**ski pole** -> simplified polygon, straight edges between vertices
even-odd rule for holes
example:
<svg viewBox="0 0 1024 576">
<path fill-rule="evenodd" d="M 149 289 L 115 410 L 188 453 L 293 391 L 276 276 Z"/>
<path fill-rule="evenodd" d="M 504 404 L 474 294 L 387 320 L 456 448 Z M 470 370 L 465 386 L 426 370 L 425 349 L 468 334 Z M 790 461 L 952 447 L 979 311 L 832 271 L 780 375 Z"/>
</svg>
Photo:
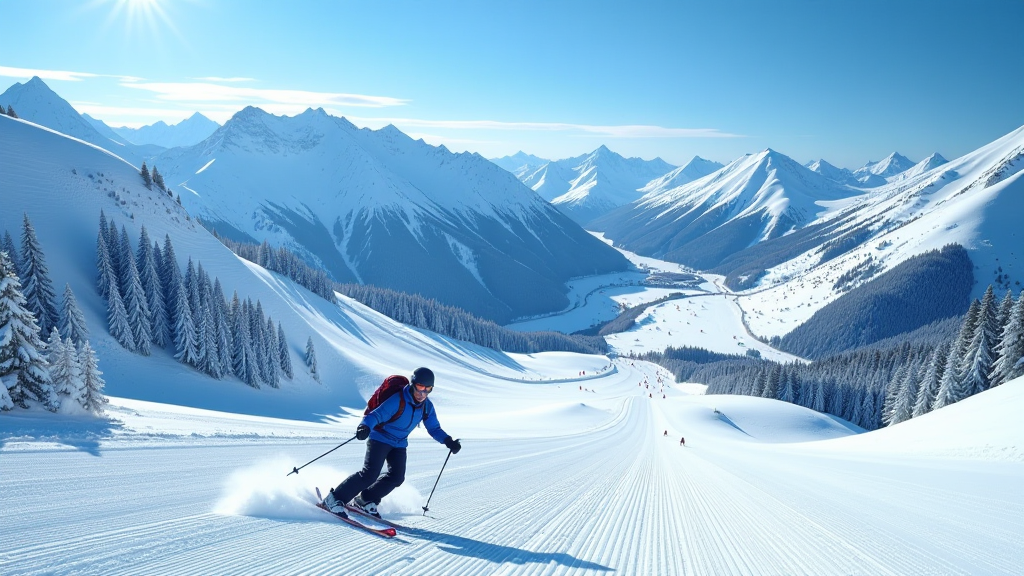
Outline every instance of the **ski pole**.
<svg viewBox="0 0 1024 576">
<path fill-rule="evenodd" d="M 422 507 L 424 517 L 429 508 L 429 502 L 437 486 L 442 473 L 453 451 L 450 450 L 441 469 L 430 494 L 428 497 L 427 503 Z"/>
<path fill-rule="evenodd" d="M 293 467 L 293 470 L 285 475 L 297 474 L 303 468 L 316 461 L 337 449 L 352 441 L 356 439 L 356 436 L 353 437 L 346 441 L 340 444 L 334 448 L 301 466 L 297 468 Z"/>
</svg>

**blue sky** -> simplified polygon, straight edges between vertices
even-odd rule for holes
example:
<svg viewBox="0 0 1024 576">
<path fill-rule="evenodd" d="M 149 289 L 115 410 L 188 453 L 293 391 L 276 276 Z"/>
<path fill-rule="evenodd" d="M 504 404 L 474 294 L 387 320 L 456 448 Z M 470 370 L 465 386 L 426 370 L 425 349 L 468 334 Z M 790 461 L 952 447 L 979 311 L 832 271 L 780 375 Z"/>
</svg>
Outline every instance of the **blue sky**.
<svg viewBox="0 0 1024 576">
<path fill-rule="evenodd" d="M 493 157 L 521 150 L 551 159 L 579 155 L 604 144 L 623 155 L 686 163 L 694 154 L 723 162 L 770 147 L 803 162 L 820 158 L 852 169 L 896 150 L 916 161 L 935 151 L 954 159 L 1024 124 L 1024 2 L 1019 0 L 911 2 L 903 1 L 644 1 L 276 2 L 249 0 L 4 0 L 0 22 L 0 90 L 35 73 L 77 108 L 116 126 L 179 121 L 198 110 L 221 123 L 249 103 L 277 114 L 293 115 L 312 105 L 349 118 L 357 125 L 378 128 L 390 122 L 416 138 Z"/>
</svg>

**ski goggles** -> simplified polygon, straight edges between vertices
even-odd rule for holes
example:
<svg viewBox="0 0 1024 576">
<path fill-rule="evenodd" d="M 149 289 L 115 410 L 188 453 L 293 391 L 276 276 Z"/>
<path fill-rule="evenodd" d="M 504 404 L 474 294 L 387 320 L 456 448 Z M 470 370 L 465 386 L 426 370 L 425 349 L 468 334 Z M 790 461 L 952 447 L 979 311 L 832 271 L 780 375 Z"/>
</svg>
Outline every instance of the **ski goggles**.
<svg viewBox="0 0 1024 576">
<path fill-rule="evenodd" d="M 429 394 L 432 390 L 433 386 L 426 386 L 422 384 L 418 383 L 414 383 L 412 384 L 414 391 L 419 392 L 425 394 Z"/>
</svg>

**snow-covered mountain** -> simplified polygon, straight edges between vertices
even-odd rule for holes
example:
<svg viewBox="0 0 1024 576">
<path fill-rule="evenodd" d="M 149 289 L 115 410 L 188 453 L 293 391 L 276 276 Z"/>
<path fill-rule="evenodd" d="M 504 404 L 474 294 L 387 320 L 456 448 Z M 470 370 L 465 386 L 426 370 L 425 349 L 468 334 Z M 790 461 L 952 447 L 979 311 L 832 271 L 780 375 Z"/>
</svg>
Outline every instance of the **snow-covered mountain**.
<svg viewBox="0 0 1024 576">
<path fill-rule="evenodd" d="M 877 162 L 870 161 L 862 167 L 853 172 L 854 178 L 860 183 L 860 187 L 871 188 L 884 185 L 892 177 L 913 167 L 915 163 L 897 152 L 893 152 L 882 160 Z"/>
<path fill-rule="evenodd" d="M 990 283 L 998 290 L 1020 290 L 1024 284 L 1024 256 L 1021 249 L 1020 217 L 1024 211 L 1024 126 L 987 145 L 915 176 L 900 179 L 856 197 L 829 205 L 833 209 L 808 226 L 803 237 L 783 238 L 764 248 L 781 256 L 773 259 L 762 258 L 750 272 L 760 289 L 745 300 L 744 308 L 760 310 L 762 314 L 748 316 L 752 330 L 766 336 L 786 334 L 816 311 L 844 294 L 837 286 L 841 277 L 856 279 L 849 287 L 861 284 L 916 255 L 956 242 L 966 248 L 974 268 L 973 297 L 980 297 Z M 786 322 L 765 322 L 763 318 L 785 316 Z M 814 304 L 791 308 L 785 301 Z"/>
<path fill-rule="evenodd" d="M 515 154 L 499 158 L 495 158 L 489 159 L 494 163 L 521 179 L 526 175 L 551 161 L 520 151 Z"/>
<path fill-rule="evenodd" d="M 857 179 L 849 169 L 837 167 L 822 159 L 807 163 L 805 166 L 812 171 L 817 173 L 837 183 L 844 185 L 858 187 L 864 186 Z"/>
<path fill-rule="evenodd" d="M 906 170 L 888 178 L 888 182 L 893 182 L 906 180 L 917 176 L 949 162 L 938 153 L 934 153 L 910 168 Z"/>
<path fill-rule="evenodd" d="M 110 129 L 126 140 L 138 145 L 153 144 L 165 148 L 169 148 L 194 145 L 206 139 L 221 126 L 198 112 L 197 112 L 190 117 L 174 125 L 169 125 L 161 121 L 139 128 L 119 127 Z"/>
<path fill-rule="evenodd" d="M 202 144 L 170 150 L 155 159 L 168 184 L 182 191 L 183 205 L 220 233 L 239 240 L 285 245 L 319 263 L 339 281 L 367 283 L 425 295 L 498 321 L 560 309 L 567 304 L 564 282 L 571 277 L 629 268 L 626 258 L 591 236 L 519 182 L 514 176 L 477 154 L 458 154 L 411 139 L 392 125 L 379 130 L 359 129 L 344 119 L 311 109 L 295 117 L 277 117 L 250 106 L 237 114 Z"/>
<path fill-rule="evenodd" d="M 163 147 L 151 146 L 139 146 L 110 133 L 100 133 L 92 123 L 77 112 L 69 103 L 54 92 L 37 76 L 23 84 L 15 83 L 0 95 L 0 104 L 13 107 L 18 117 L 109 150 L 136 165 L 162 151 Z"/>
<path fill-rule="evenodd" d="M 603 232 L 617 244 L 640 254 L 653 256 L 703 269 L 712 269 L 726 258 L 755 244 L 791 233 L 818 218 L 826 209 L 821 202 L 838 200 L 856 195 L 859 191 L 836 183 L 770 148 L 759 153 L 742 157 L 713 173 L 690 183 L 667 189 L 655 189 L 639 200 L 612 212 L 592 224 L 593 228 Z"/>
<path fill-rule="evenodd" d="M 638 158 L 625 158 L 602 145 L 592 153 L 573 158 L 550 162 L 520 177 L 525 184 L 577 222 L 583 225 L 616 208 L 639 198 L 642 194 L 639 190 L 652 180 L 672 171 L 675 167 L 658 158 L 648 161 Z M 699 171 L 702 164 L 698 163 L 692 170 Z"/>
<path fill-rule="evenodd" d="M 688 163 L 658 178 L 652 180 L 638 190 L 641 195 L 663 192 L 692 182 L 723 168 L 723 164 L 713 161 L 704 159 L 695 155 Z"/>
</svg>

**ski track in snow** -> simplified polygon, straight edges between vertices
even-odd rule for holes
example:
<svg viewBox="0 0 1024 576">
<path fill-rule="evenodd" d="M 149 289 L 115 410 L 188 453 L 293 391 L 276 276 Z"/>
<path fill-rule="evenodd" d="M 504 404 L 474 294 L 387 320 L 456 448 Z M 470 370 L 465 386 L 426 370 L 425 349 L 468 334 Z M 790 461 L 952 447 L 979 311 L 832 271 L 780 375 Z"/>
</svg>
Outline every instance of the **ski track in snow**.
<svg viewBox="0 0 1024 576">
<path fill-rule="evenodd" d="M 803 574 L 808 575 L 1017 574 L 1024 559 L 1024 498 L 1019 491 L 1022 463 L 891 459 L 845 456 L 821 442 L 801 445 L 729 440 L 715 417 L 702 424 L 698 416 L 711 409 L 668 387 L 669 399 L 651 399 L 635 384 L 646 375 L 654 383 L 656 367 L 619 361 L 617 371 L 604 378 L 605 398 L 621 404 L 602 425 L 539 438 L 464 439 L 465 450 L 450 459 L 425 517 L 419 513 L 447 452 L 429 439 L 412 441 L 406 485 L 393 495 L 389 516 L 408 528 L 388 542 L 338 523 L 314 508 L 313 486 L 329 489 L 362 463 L 362 446 L 345 447 L 297 475 L 285 477 L 289 463 L 305 461 L 333 446 L 322 441 L 254 441 L 226 446 L 193 437 L 176 446 L 166 440 L 157 447 L 136 443 L 95 451 L 4 449 L 4 473 L 0 478 L 4 520 L 0 528 L 0 565 L 4 574 L 482 574 Z M 228 494 L 242 497 L 235 513 L 224 512 Z M 686 448 L 677 444 L 681 429 L 689 439 Z"/>
</svg>

